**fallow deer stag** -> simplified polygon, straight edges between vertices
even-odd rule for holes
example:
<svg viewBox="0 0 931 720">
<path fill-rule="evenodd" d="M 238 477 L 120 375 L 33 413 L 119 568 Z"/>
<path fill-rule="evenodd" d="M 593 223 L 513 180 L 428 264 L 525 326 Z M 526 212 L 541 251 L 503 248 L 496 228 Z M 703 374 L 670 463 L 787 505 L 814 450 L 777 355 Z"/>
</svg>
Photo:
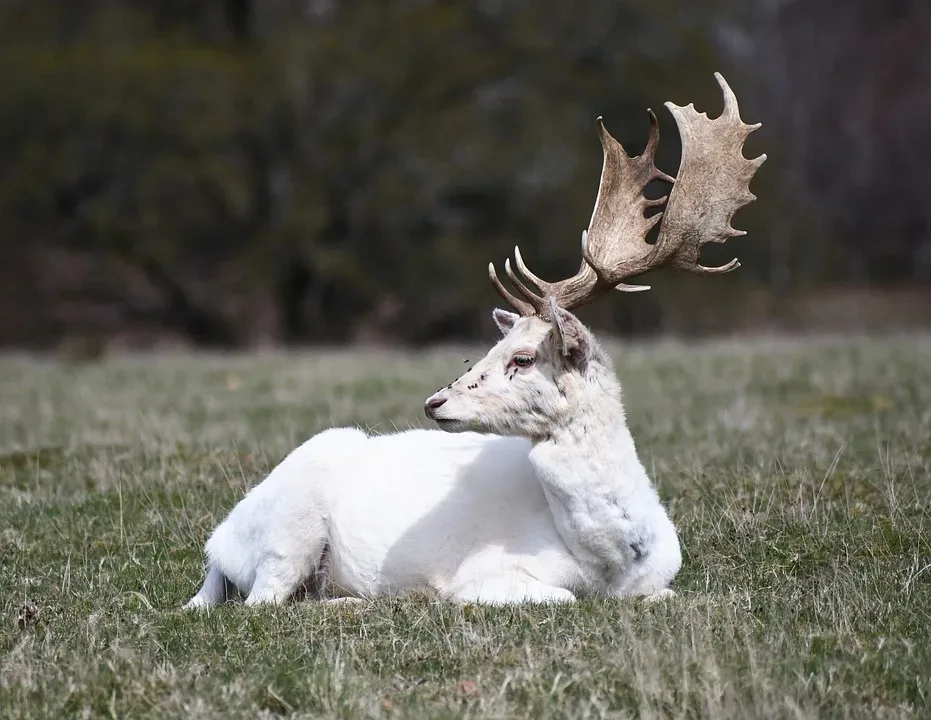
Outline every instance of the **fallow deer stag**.
<svg viewBox="0 0 931 720">
<path fill-rule="evenodd" d="M 735 96 L 722 77 L 715 74 L 725 99 L 723 115 L 713 120 L 693 108 L 667 104 L 682 137 L 682 158 L 675 180 L 654 166 L 659 134 L 656 117 L 650 112 L 651 134 L 644 154 L 631 158 L 598 120 L 604 160 L 598 195 L 588 229 L 582 236 L 582 264 L 573 278 L 547 283 L 530 271 L 515 247 L 515 269 L 504 263 L 516 294 L 507 289 L 489 265 L 491 283 L 517 313 L 496 309 L 492 315 L 504 336 L 468 373 L 427 399 L 424 412 L 444 431 L 416 430 L 374 437 L 348 427 L 322 432 L 295 450 L 240 502 L 207 540 L 207 580 L 186 607 L 204 607 L 225 600 L 231 588 L 245 594 L 247 603 L 282 602 L 303 587 L 313 587 L 321 599 L 367 598 L 429 588 L 449 600 L 500 603 L 571 601 L 585 594 L 664 597 L 682 562 L 677 533 L 642 465 L 626 423 L 619 384 L 611 360 L 571 311 L 608 290 L 636 291 L 648 288 L 625 282 L 649 270 L 667 266 L 710 275 L 733 270 L 738 262 L 710 268 L 699 264 L 700 246 L 742 234 L 729 225 L 734 212 L 754 199 L 748 184 L 766 155 L 750 160 L 741 154 L 744 141 L 758 126 L 741 122 Z M 653 179 L 673 183 L 668 199 L 646 200 L 642 191 Z M 646 208 L 666 202 L 663 213 L 646 218 Z M 646 243 L 647 232 L 660 222 L 656 244 Z"/>
</svg>

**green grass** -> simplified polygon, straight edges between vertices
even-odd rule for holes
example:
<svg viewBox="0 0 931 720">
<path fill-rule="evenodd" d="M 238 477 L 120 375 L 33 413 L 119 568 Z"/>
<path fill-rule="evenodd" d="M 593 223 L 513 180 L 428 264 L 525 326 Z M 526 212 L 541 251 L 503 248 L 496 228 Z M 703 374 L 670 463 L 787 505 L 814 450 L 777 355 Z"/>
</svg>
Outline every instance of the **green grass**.
<svg viewBox="0 0 931 720">
<path fill-rule="evenodd" d="M 725 342 L 693 347 L 670 343 L 614 347 L 634 438 L 681 532 L 685 558 L 677 583 L 678 598 L 653 607 L 634 601 L 588 600 L 572 607 L 455 607 L 421 596 L 337 607 L 306 603 L 265 610 L 230 604 L 206 615 L 178 612 L 202 580 L 201 548 L 209 532 L 250 486 L 302 439 L 332 424 L 358 424 L 383 431 L 420 424 L 422 399 L 461 372 L 463 352 L 415 355 L 337 352 L 241 357 L 115 359 L 85 368 L 14 356 L 0 361 L 0 717 L 432 717 L 904 717 L 931 713 L 931 338 L 912 339 Z M 35 602 L 35 613 L 18 621 L 24 604 Z"/>
</svg>

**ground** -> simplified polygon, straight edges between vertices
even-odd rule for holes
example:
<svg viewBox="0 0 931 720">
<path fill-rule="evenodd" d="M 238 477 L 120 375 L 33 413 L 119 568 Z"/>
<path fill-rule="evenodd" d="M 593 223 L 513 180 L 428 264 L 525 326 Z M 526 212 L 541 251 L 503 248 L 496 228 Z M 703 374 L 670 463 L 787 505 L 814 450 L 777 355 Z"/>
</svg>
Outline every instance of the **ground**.
<svg viewBox="0 0 931 720">
<path fill-rule="evenodd" d="M 479 358 L 480 349 L 411 354 L 339 351 L 241 356 L 122 358 L 85 366 L 25 357 L 0 358 L 0 717 L 251 718 L 278 715 L 361 717 L 903 717 L 931 713 L 931 337 L 757 341 L 613 346 L 634 438 L 681 533 L 685 559 L 674 599 L 657 605 L 589 599 L 575 606 L 499 609 L 441 604 L 428 595 L 330 607 L 307 602 L 274 609 L 229 605 L 205 615 L 177 611 L 202 582 L 202 546 L 209 532 L 250 486 L 302 439 L 333 424 L 357 424 L 381 431 L 427 423 L 420 409 L 425 396 L 461 373 L 463 357 Z"/>
</svg>

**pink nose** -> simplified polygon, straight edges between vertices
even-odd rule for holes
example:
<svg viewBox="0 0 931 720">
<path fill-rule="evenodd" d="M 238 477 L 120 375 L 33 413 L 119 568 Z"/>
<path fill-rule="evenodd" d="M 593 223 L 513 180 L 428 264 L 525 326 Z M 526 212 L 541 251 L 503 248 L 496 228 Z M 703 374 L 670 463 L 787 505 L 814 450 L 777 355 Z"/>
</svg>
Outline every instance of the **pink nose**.
<svg viewBox="0 0 931 720">
<path fill-rule="evenodd" d="M 444 404 L 447 399 L 443 397 L 431 397 L 425 404 L 425 414 L 429 417 L 433 417 L 433 412 Z"/>
</svg>

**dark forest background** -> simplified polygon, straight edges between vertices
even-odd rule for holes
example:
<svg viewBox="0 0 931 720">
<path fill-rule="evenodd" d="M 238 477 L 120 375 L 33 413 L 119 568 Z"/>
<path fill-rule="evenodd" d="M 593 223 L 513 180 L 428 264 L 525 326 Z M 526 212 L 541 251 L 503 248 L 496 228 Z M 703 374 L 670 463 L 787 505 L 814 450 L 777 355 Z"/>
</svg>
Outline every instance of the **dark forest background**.
<svg viewBox="0 0 931 720">
<path fill-rule="evenodd" d="M 598 328 L 619 334 L 898 329 L 931 324 L 931 3 L 926 0 L 465 0 L 7 0 L 0 7 L 0 345 L 52 349 L 68 343 L 139 348 L 172 342 L 217 347 L 362 341 L 420 343 L 490 336 L 489 310 L 498 300 L 485 276 L 489 259 L 500 264 L 518 242 L 532 268 L 544 277 L 563 278 L 578 268 L 580 232 L 591 214 L 602 161 L 594 120 L 599 115 L 633 155 L 640 152 L 647 135 L 647 106 L 656 109 L 664 135 L 657 164 L 674 175 L 679 138 L 662 102 L 691 103 L 715 116 L 722 105 L 712 72 L 721 70 L 738 95 L 744 120 L 764 124 L 748 141 L 746 155 L 769 155 L 751 187 L 760 199 L 737 214 L 734 224 L 750 233 L 706 252 L 706 262 L 738 256 L 744 267 L 725 278 L 702 278 L 668 272 L 651 279 L 653 292 L 605 298 L 582 314 Z"/>
</svg>

